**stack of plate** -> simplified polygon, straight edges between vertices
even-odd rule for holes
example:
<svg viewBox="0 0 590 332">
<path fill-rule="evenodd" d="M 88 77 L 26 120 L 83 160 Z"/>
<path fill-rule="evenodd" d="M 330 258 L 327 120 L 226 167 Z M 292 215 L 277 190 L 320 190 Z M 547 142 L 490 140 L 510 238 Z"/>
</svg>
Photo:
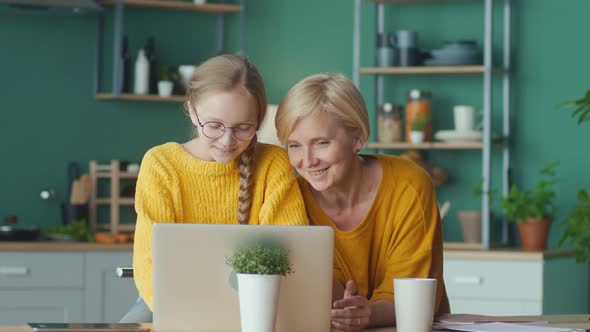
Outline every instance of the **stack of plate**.
<svg viewBox="0 0 590 332">
<path fill-rule="evenodd" d="M 425 60 L 425 65 L 432 66 L 457 65 L 476 65 L 482 63 L 482 52 L 477 46 L 477 41 L 448 41 L 441 48 L 435 49 L 430 52 L 432 56 L 430 59 Z"/>
<path fill-rule="evenodd" d="M 482 141 L 482 131 L 467 131 L 445 130 L 440 130 L 435 133 L 435 139 L 440 141 L 453 142 L 467 142 Z"/>
</svg>

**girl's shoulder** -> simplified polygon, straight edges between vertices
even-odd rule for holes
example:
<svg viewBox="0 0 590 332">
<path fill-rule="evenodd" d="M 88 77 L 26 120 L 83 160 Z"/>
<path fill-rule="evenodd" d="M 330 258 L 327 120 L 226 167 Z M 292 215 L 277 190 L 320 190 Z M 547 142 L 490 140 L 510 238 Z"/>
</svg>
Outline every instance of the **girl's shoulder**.
<svg viewBox="0 0 590 332">
<path fill-rule="evenodd" d="M 287 169 L 292 172 L 292 168 L 289 162 L 288 156 L 286 152 L 283 148 L 276 145 L 263 143 L 256 143 L 255 150 L 255 162 L 257 166 L 264 169 L 275 168 Z"/>
</svg>

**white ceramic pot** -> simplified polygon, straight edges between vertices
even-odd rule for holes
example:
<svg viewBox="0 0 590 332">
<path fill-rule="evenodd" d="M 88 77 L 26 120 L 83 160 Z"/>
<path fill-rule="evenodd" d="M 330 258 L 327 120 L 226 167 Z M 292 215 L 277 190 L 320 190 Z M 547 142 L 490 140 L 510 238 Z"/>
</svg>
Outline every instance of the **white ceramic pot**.
<svg viewBox="0 0 590 332">
<path fill-rule="evenodd" d="M 282 275 L 266 275 L 244 274 L 237 274 L 239 293 L 241 328 L 241 332 L 274 332 L 275 328 L 280 287 Z"/>
<path fill-rule="evenodd" d="M 411 131 L 410 133 L 410 137 L 411 143 L 416 143 L 414 144 L 423 143 L 424 139 L 424 132 L 422 131 Z"/>
<path fill-rule="evenodd" d="M 171 96 L 173 87 L 173 83 L 170 81 L 158 81 L 158 95 L 162 97 L 167 97 Z"/>
<path fill-rule="evenodd" d="M 195 4 L 204 4 L 206 1 L 207 0 L 193 0 Z"/>
</svg>

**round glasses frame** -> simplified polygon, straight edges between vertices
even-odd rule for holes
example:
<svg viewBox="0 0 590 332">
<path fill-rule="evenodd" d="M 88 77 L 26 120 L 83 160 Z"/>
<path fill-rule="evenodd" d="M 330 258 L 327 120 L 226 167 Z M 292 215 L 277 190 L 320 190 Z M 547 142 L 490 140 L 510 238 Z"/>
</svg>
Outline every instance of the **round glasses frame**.
<svg viewBox="0 0 590 332">
<path fill-rule="evenodd" d="M 226 129 L 231 129 L 233 137 L 241 141 L 247 141 L 253 138 L 256 134 L 256 128 L 254 125 L 245 123 L 239 124 L 235 126 L 227 126 L 221 122 L 217 121 L 209 121 L 202 123 L 201 122 L 198 116 L 198 113 L 194 110 L 197 121 L 199 125 L 202 129 L 203 134 L 207 137 L 211 139 L 216 139 L 222 137 L 225 133 Z M 239 127 L 244 127 L 247 126 L 247 129 L 242 129 Z"/>
</svg>

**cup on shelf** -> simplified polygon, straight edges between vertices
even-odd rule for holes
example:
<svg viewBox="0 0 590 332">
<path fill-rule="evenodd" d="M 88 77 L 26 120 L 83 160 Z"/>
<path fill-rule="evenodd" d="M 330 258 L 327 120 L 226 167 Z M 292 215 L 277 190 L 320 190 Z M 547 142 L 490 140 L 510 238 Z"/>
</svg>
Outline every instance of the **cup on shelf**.
<svg viewBox="0 0 590 332">
<path fill-rule="evenodd" d="M 463 105 L 457 105 L 453 107 L 454 122 L 455 126 L 455 130 L 459 132 L 467 132 L 477 130 L 475 123 L 475 118 L 477 114 L 476 110 L 473 106 Z"/>
<path fill-rule="evenodd" d="M 161 97 L 167 97 L 171 96 L 173 87 L 173 82 L 169 81 L 158 81 L 158 95 Z"/>
<path fill-rule="evenodd" d="M 432 331 L 437 283 L 437 279 L 423 278 L 395 278 L 393 281 L 394 286 L 395 310 L 397 332 L 428 332 Z"/>
<path fill-rule="evenodd" d="M 193 0 L 194 4 L 202 4 L 206 3 L 206 0 Z"/>
</svg>

